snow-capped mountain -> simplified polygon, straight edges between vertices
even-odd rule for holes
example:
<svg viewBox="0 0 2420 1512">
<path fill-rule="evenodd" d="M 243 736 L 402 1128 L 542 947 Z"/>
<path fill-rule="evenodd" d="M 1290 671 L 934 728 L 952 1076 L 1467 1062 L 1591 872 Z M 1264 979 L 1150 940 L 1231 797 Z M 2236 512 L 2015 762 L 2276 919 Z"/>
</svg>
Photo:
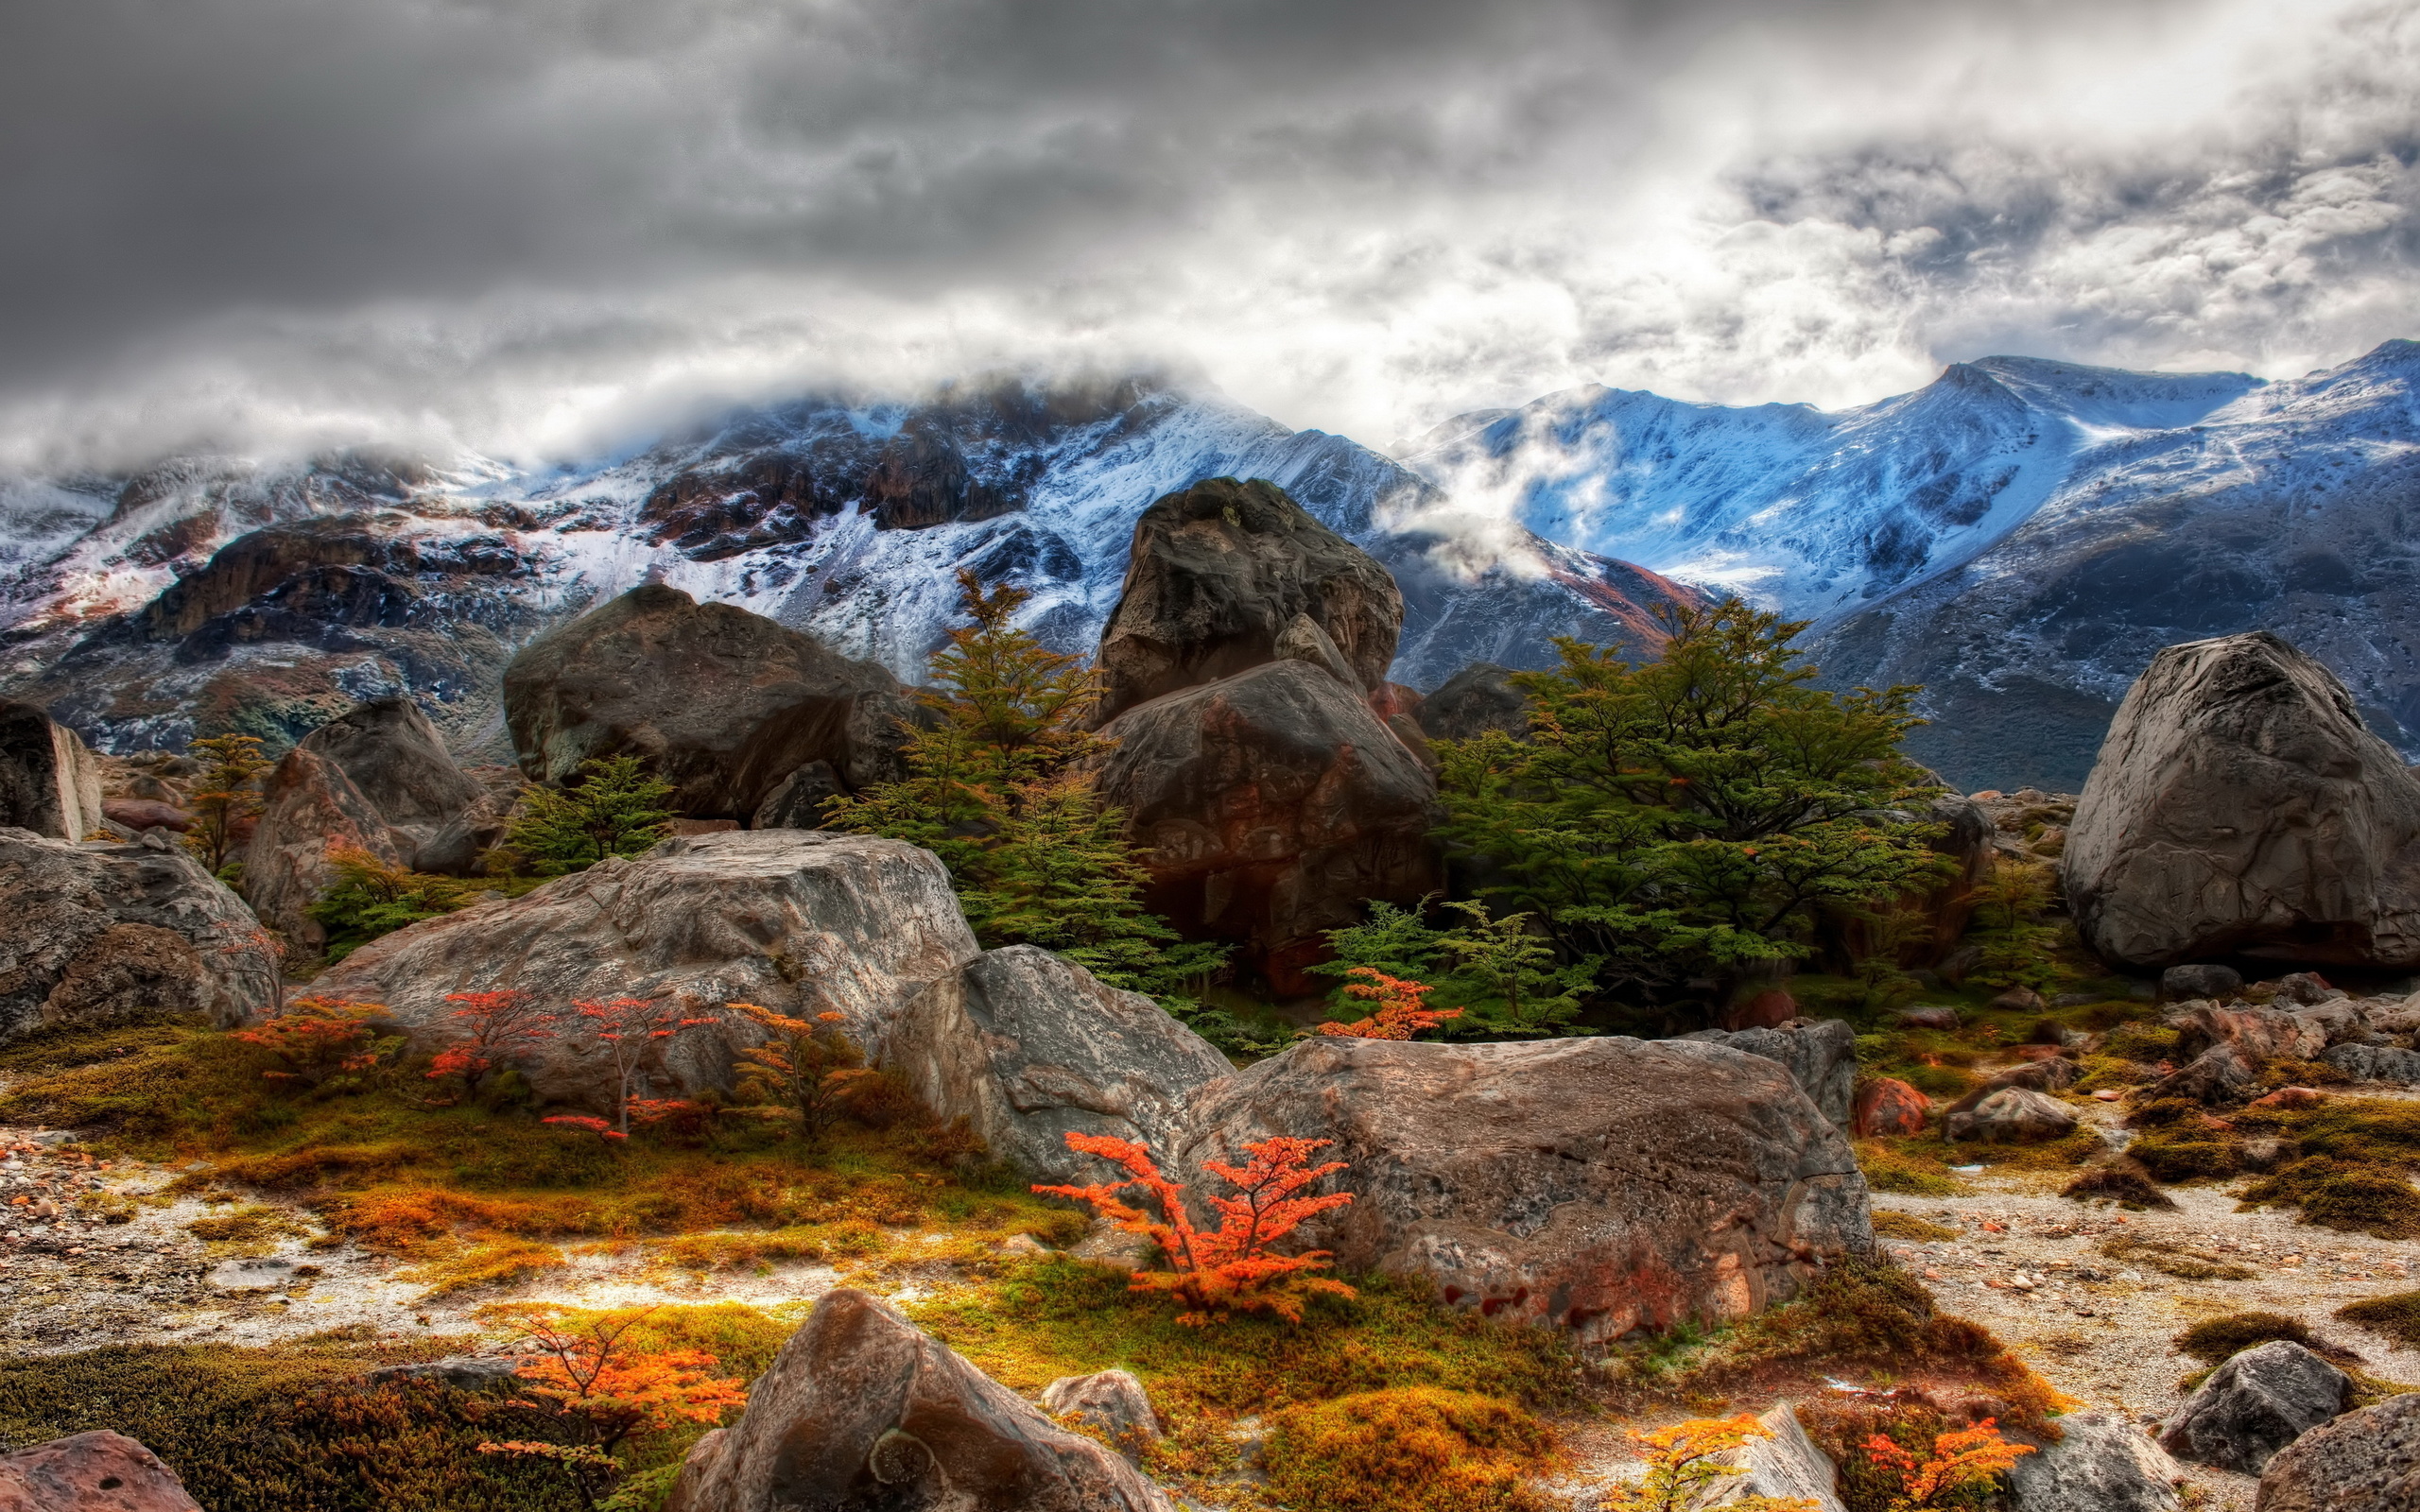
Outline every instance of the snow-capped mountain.
<svg viewBox="0 0 2420 1512">
<path fill-rule="evenodd" d="M 1958 782 L 2076 787 L 2088 768 L 2118 697 L 2161 645 L 2209 635 L 2271 627 L 2343 675 L 2383 735 L 2420 747 L 2420 673 L 2410 645 L 2420 536 L 2420 343 L 2394 341 L 2337 369 L 2277 384 L 2234 373 L 2146 374 L 2009 356 L 1956 365 L 1920 391 L 1839 413 L 1792 404 L 1726 409 L 1597 387 L 1443 425 L 1407 454 L 1407 463 L 1468 505 L 1484 504 L 1539 534 L 1813 620 L 1812 647 L 1832 682 L 1923 682 L 1928 726 L 1910 744 Z"/>
<path fill-rule="evenodd" d="M 361 697 L 408 690 L 429 708 L 466 754 L 503 755 L 495 693 L 502 665 L 521 642 L 587 604 L 648 579 L 752 610 L 916 679 L 954 610 L 958 568 L 1029 590 L 1023 622 L 1055 645 L 1089 650 L 1117 598 L 1135 516 L 1160 495 L 1210 476 L 1267 477 L 1388 564 L 1403 586 L 1409 608 L 1395 678 L 1431 687 L 1474 659 L 1543 665 L 1556 632 L 1636 644 L 1654 607 L 1683 591 L 1651 574 L 1513 532 L 1470 533 L 1432 486 L 1379 454 L 1322 431 L 1292 431 L 1220 398 L 1128 380 L 1043 388 L 1010 380 L 968 387 L 916 404 L 812 401 L 744 414 L 623 456 L 536 474 L 471 456 L 419 462 L 349 455 L 291 466 L 183 457 L 130 477 L 20 480 L 0 488 L 0 623 L 8 626 L 0 689 L 42 702 L 106 750 L 180 745 L 199 730 L 231 727 L 289 739 Z"/>
</svg>

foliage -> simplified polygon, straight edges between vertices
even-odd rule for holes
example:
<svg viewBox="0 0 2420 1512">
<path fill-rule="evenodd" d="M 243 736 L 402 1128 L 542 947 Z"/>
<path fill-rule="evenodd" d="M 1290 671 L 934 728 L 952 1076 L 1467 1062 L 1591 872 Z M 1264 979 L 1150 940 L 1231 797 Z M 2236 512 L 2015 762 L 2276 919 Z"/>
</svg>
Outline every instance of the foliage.
<svg viewBox="0 0 2420 1512">
<path fill-rule="evenodd" d="M 660 1055 L 665 1042 L 692 1028 L 713 1022 L 712 1019 L 683 1017 L 677 1009 L 657 1001 L 619 998 L 608 1001 L 574 1000 L 576 1015 L 586 1022 L 591 1039 L 607 1050 L 614 1076 L 615 1115 L 613 1133 L 626 1139 L 629 1133 L 633 1091 L 648 1062 Z"/>
<path fill-rule="evenodd" d="M 1888 1435 L 1876 1434 L 1864 1445 L 1870 1463 L 1898 1479 L 1900 1488 L 1890 1503 L 1891 1512 L 1960 1512 L 1990 1506 L 2000 1477 L 2021 1455 L 2035 1452 L 2029 1446 L 2009 1443 L 2000 1435 L 1994 1418 L 1986 1418 L 1969 1428 L 1942 1433 L 1935 1437 L 1929 1455 L 1922 1459 Z"/>
<path fill-rule="evenodd" d="M 1877 1235 L 1924 1243 L 1947 1243 L 1962 1237 L 1958 1228 L 1932 1223 L 1902 1211 L 1876 1208 L 1873 1213 L 1873 1228 Z"/>
<path fill-rule="evenodd" d="M 1363 1038 L 1386 1040 L 1409 1040 L 1418 1034 L 1461 1015 L 1463 1009 L 1437 1010 L 1426 1007 L 1425 1000 L 1431 988 L 1425 984 L 1395 978 L 1370 967 L 1353 967 L 1350 974 L 1363 979 L 1347 983 L 1342 990 L 1350 997 L 1375 1005 L 1371 1015 L 1354 1022 L 1322 1022 L 1318 1031 L 1322 1036 Z"/>
<path fill-rule="evenodd" d="M 545 1415 L 554 1431 L 545 1438 L 481 1442 L 479 1452 L 538 1458 L 560 1467 L 586 1509 L 597 1507 L 599 1494 L 625 1471 L 614 1452 L 632 1435 L 669 1431 L 685 1422 L 717 1422 L 726 1408 L 746 1404 L 740 1381 L 714 1377 L 715 1357 L 700 1349 L 646 1350 L 627 1347 L 628 1338 L 650 1310 L 569 1320 L 561 1309 L 539 1303 L 512 1303 L 481 1309 L 480 1320 L 505 1326 L 515 1341 L 535 1349 L 537 1357 L 522 1366 L 520 1405 Z"/>
<path fill-rule="evenodd" d="M 1709 609 L 1676 607 L 1666 619 L 1669 636 L 1658 660 L 1634 666 L 1602 648 L 1562 638 L 1559 669 L 1513 675 L 1530 705 L 1527 740 L 1495 730 L 1470 741 L 1439 741 L 1447 845 L 1455 854 L 1479 860 L 1504 880 L 1486 890 L 1540 918 L 1566 961 L 1599 957 L 1599 983 L 1680 990 L 1693 977 L 1730 982 L 1756 964 L 1804 955 L 1820 915 L 1878 903 L 1930 885 L 1945 864 L 1927 847 L 1933 828 L 1891 812 L 1928 789 L 1921 771 L 1898 753 L 1900 741 L 1914 724 L 1911 687 L 1839 695 L 1816 688 L 1790 644 L 1804 627 L 1733 601 Z"/>
<path fill-rule="evenodd" d="M 934 851 L 945 863 L 977 937 L 989 949 L 1021 942 L 1068 954 L 1111 985 L 1167 997 L 1195 995 L 1224 960 L 1223 947 L 1176 944 L 1176 931 L 1142 907 L 1143 870 L 1123 836 L 1125 815 L 1100 801 L 1092 771 L 1109 744 L 1087 727 L 1099 696 L 1099 676 L 1081 657 L 1052 651 L 1011 622 L 1030 594 L 1005 583 L 987 592 L 973 573 L 959 571 L 960 604 L 971 623 L 951 628 L 919 696 L 930 717 L 908 728 L 903 753 L 907 776 L 828 801 L 827 819 L 836 828 L 899 838 Z"/>
<path fill-rule="evenodd" d="M 1602 1504 L 1610 1512 L 1691 1512 L 1717 1484 L 1738 1473 L 1727 1461 L 1730 1453 L 1749 1441 L 1772 1436 L 1752 1415 L 1743 1413 L 1730 1419 L 1691 1419 L 1658 1430 L 1630 1433 L 1647 1463 L 1647 1473 L 1639 1484 L 1615 1484 Z M 1805 1500 L 1750 1496 L 1722 1503 L 1744 1512 L 1818 1512 L 1816 1503 Z"/>
<path fill-rule="evenodd" d="M 423 920 L 442 916 L 468 905 L 478 885 L 459 879 L 418 872 L 385 861 L 360 847 L 334 846 L 327 855 L 337 878 L 305 910 L 329 931 L 329 958 L 336 962 L 363 943 Z"/>
<path fill-rule="evenodd" d="M 274 765 L 262 752 L 259 737 L 230 734 L 192 741 L 188 753 L 203 766 L 185 803 L 194 819 L 182 841 L 215 876 L 229 866 L 241 840 L 246 821 L 257 817 L 265 807 L 260 782 Z"/>
<path fill-rule="evenodd" d="M 1426 924 L 1420 908 L 1406 909 L 1383 901 L 1372 901 L 1365 923 L 1325 932 L 1334 958 L 1309 969 L 1317 974 L 1349 978 L 1367 969 L 1392 978 L 1428 980 L 1439 1000 L 1463 1017 L 1453 1035 L 1524 1036 L 1593 1032 L 1570 1027 L 1599 962 L 1594 958 L 1558 965 L 1552 942 L 1537 932 L 1533 916 L 1522 913 L 1496 919 L 1483 902 L 1456 902 L 1443 905 L 1465 915 L 1464 925 L 1442 930 Z M 1358 992 L 1340 985 L 1335 1005 L 1348 1010 Z"/>
<path fill-rule="evenodd" d="M 637 756 L 616 756 L 584 763 L 577 784 L 560 790 L 534 783 L 524 788 L 508 831 L 504 850 L 515 860 L 542 875 L 555 876 L 579 871 L 608 857 L 637 857 L 663 838 L 673 815 L 666 805 L 675 788 L 648 772 Z"/>
<path fill-rule="evenodd" d="M 1265 1457 L 1269 1496 L 1280 1504 L 1311 1512 L 1546 1512 L 1553 1504 L 1526 1483 L 1556 1462 L 1554 1437 L 1545 1425 L 1515 1404 L 1468 1392 L 1419 1386 L 1361 1393 L 1284 1411 L 1274 1418 Z"/>
<path fill-rule="evenodd" d="M 288 1005 L 285 1012 L 231 1034 L 233 1040 L 257 1048 L 267 1065 L 259 1074 L 265 1081 L 315 1091 L 340 1078 L 354 1078 L 377 1064 L 386 1048 L 398 1042 L 390 1040 L 383 1047 L 373 1024 L 389 1011 L 383 1004 L 303 997 Z"/>
<path fill-rule="evenodd" d="M 810 1149 L 820 1148 L 842 1116 L 851 1090 L 867 1076 L 862 1050 L 838 1027 L 845 1020 L 838 1012 L 824 1012 L 811 1022 L 752 1004 L 733 1003 L 726 1006 L 745 1014 L 768 1033 L 765 1042 L 741 1052 L 740 1091 L 797 1113 L 799 1140 Z"/>
<path fill-rule="evenodd" d="M 514 1059 L 555 1037 L 560 1016 L 541 1010 L 534 996 L 518 988 L 448 994 L 446 1001 L 462 1005 L 438 1026 L 448 1041 L 433 1058 L 427 1075 L 431 1079 L 458 1078 L 469 1096 L 477 1097 L 493 1073 L 510 1067 Z"/>
<path fill-rule="evenodd" d="M 1858 988 L 1857 1005 L 1868 1014 L 1884 1014 L 1906 1005 L 1921 990 L 1921 983 L 1905 970 L 1902 963 L 1908 950 L 1930 937 L 1932 923 L 1925 913 L 1913 908 L 1890 906 L 1862 911 L 1855 918 L 1863 949 L 1852 957 L 1850 974 Z"/>
<path fill-rule="evenodd" d="M 1145 1145 L 1114 1138 L 1069 1131 L 1064 1138 L 1070 1149 L 1109 1159 L 1129 1172 L 1129 1180 L 1087 1186 L 1036 1185 L 1033 1192 L 1086 1202 L 1124 1231 L 1152 1240 L 1173 1269 L 1133 1273 L 1131 1290 L 1170 1296 L 1184 1305 L 1178 1321 L 1203 1327 L 1239 1314 L 1270 1313 L 1289 1322 L 1300 1322 L 1303 1297 L 1315 1293 L 1350 1297 L 1355 1292 L 1342 1282 L 1310 1274 L 1327 1268 L 1332 1259 L 1325 1250 L 1281 1257 L 1269 1249 L 1309 1217 L 1351 1203 L 1351 1193 L 1302 1198 L 1295 1194 L 1346 1166 L 1341 1160 L 1309 1167 L 1308 1156 L 1332 1142 L 1279 1137 L 1245 1145 L 1246 1166 L 1205 1160 L 1204 1168 L 1237 1189 L 1237 1194 L 1206 1197 L 1221 1219 L 1219 1229 L 1204 1233 L 1196 1227 L 1184 1190 L 1162 1175 Z M 1158 1218 L 1119 1196 L 1138 1188 L 1158 1210 Z"/>
<path fill-rule="evenodd" d="M 1998 856 L 1989 875 L 1975 889 L 1976 911 L 1968 937 L 1979 948 L 1979 960 L 1971 978 L 1985 987 L 2046 991 L 2056 984 L 2057 972 L 2051 955 L 2058 931 L 2040 919 L 2050 900 L 2050 877 L 2046 866 Z"/>
</svg>

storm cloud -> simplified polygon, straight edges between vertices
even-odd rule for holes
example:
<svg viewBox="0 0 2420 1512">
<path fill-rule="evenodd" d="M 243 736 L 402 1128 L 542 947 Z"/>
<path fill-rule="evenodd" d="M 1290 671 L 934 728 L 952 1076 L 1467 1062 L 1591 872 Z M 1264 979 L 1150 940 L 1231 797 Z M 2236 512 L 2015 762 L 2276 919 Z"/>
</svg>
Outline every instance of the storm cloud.
<svg viewBox="0 0 2420 1512">
<path fill-rule="evenodd" d="M 697 406 L 832 386 L 897 390 L 994 366 L 1158 367 L 1192 370 L 1276 417 L 1384 444 L 1457 413 L 1592 381 L 1728 402 L 1857 403 L 1926 381 L 1944 362 L 2004 352 L 2138 366 L 2305 370 L 2414 331 L 2420 4 L 2113 0 L 1978 4 L 1339 0 L 86 0 L 10 9 L 0 36 L 0 466 L 121 464 L 171 449 L 369 439 L 475 447 L 526 460 L 629 438 Z"/>
</svg>

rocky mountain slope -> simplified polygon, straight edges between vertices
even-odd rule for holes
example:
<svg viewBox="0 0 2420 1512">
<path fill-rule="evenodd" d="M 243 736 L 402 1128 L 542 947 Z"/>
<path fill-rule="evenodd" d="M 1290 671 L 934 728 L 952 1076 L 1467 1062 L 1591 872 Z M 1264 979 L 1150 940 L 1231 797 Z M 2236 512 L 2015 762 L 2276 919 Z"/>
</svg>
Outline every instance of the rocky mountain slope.
<svg viewBox="0 0 2420 1512">
<path fill-rule="evenodd" d="M 2420 746 L 2420 672 L 2409 644 L 2420 470 L 2420 343 L 2394 340 L 2340 368 L 2276 384 L 2231 373 L 2144 374 L 2007 356 L 1954 366 L 1921 391 L 1832 414 L 1795 404 L 1730 409 L 1596 387 L 1443 426 L 1406 454 L 1408 464 L 1469 505 L 1484 500 L 1529 530 L 1814 620 L 1817 657 L 1834 681 L 1923 683 L 1932 724 L 1910 744 L 1962 784 L 2078 786 L 2126 686 L 2163 644 L 2265 627 L 2321 658 L 2350 683 L 2374 728 L 2412 755 Z"/>
<path fill-rule="evenodd" d="M 131 476 L 21 480 L 0 485 L 0 687 L 45 704 L 106 751 L 180 745 L 199 728 L 244 728 L 281 744 L 363 698 L 407 692 L 424 703 L 463 754 L 502 754 L 495 681 L 514 647 L 586 605 L 648 579 L 755 610 L 914 679 L 948 619 L 959 567 L 1031 590 L 1026 621 L 1055 644 L 1089 650 L 1116 600 L 1134 519 L 1155 497 L 1210 476 L 1268 477 L 1386 563 L 1400 581 L 1409 611 L 1393 677 L 1430 688 L 1474 659 L 1534 665 L 1551 660 L 1551 633 L 1634 643 L 1651 632 L 1651 610 L 1682 590 L 1652 574 L 1513 532 L 1479 550 L 1438 525 L 1450 512 L 1433 486 L 1372 450 L 1321 431 L 1294 432 L 1227 401 L 1132 380 L 1044 389 L 1012 381 L 965 388 L 919 405 L 814 401 L 742 414 L 621 457 L 536 473 L 469 456 L 430 463 L 350 455 L 283 467 L 229 458 L 182 458 Z"/>
</svg>

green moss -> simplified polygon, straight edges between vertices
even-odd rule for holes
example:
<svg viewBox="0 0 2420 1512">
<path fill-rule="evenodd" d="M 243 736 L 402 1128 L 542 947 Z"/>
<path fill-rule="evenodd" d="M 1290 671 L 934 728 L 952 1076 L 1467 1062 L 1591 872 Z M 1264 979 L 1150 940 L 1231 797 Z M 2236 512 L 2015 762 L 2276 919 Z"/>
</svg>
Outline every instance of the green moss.
<svg viewBox="0 0 2420 1512">
<path fill-rule="evenodd" d="M 2124 1022 L 2110 1030 L 2101 1053 L 2122 1059 L 2148 1064 L 2175 1059 L 2180 1038 L 2178 1031 L 2149 1022 Z"/>
<path fill-rule="evenodd" d="M 1894 1210 L 1877 1209 L 1873 1212 L 1873 1228 L 1876 1235 L 1927 1243 L 1949 1242 L 1960 1237 L 1961 1230 L 1927 1221 L 1910 1213 Z"/>
<path fill-rule="evenodd" d="M 2382 1239 L 2420 1238 L 2420 1195 L 2395 1166 L 2356 1163 L 2315 1155 L 2294 1161 L 2243 1192 L 2244 1209 L 2273 1205 L 2300 1207 L 2304 1222 L 2342 1231 L 2364 1232 Z"/>
<path fill-rule="evenodd" d="M 1858 1160 L 1870 1187 L 1875 1191 L 1913 1195 L 1945 1196 L 1961 1194 L 1969 1189 L 1956 1178 L 1939 1156 L 1909 1148 L 1913 1142 L 1870 1140 L 1858 1142 L 1855 1147 Z"/>
<path fill-rule="evenodd" d="M 2182 1332 L 2172 1341 L 2180 1351 L 2214 1366 L 2242 1350 L 2268 1342 L 2286 1340 L 2310 1349 L 2318 1344 L 2307 1326 L 2293 1318 L 2273 1313 L 2246 1312 L 2207 1319 Z"/>
<path fill-rule="evenodd" d="M 2168 1183 L 2221 1178 L 2233 1175 L 2238 1167 L 2233 1143 L 2221 1132 L 2172 1125 L 2167 1129 L 2138 1138 L 2126 1150 L 2152 1178 Z"/>
<path fill-rule="evenodd" d="M 2078 1200 L 2111 1200 L 2130 1209 L 2172 1209 L 2177 1205 L 2164 1194 L 2143 1170 L 2130 1162 L 2116 1162 L 2085 1168 L 2062 1193 L 2063 1196 Z"/>
<path fill-rule="evenodd" d="M 2115 1260 L 2150 1268 L 2185 1280 L 2240 1280 L 2252 1278 L 2254 1271 L 2213 1253 L 2188 1246 L 2125 1234 L 2103 1239 L 2099 1246 L 2101 1253 Z"/>
<path fill-rule="evenodd" d="M 2420 1349 L 2420 1290 L 2364 1298 L 2339 1309 L 2336 1315 L 2383 1333 L 2405 1348 Z"/>
<path fill-rule="evenodd" d="M 1543 1424 L 1516 1404 L 1467 1392 L 1412 1387 L 1363 1393 L 1283 1412 L 1275 1418 L 1264 1462 L 1271 1500 L 1303 1512 L 1543 1512 L 1556 1504 L 1530 1486 L 1530 1478 L 1553 1467 L 1554 1438 Z"/>
</svg>

